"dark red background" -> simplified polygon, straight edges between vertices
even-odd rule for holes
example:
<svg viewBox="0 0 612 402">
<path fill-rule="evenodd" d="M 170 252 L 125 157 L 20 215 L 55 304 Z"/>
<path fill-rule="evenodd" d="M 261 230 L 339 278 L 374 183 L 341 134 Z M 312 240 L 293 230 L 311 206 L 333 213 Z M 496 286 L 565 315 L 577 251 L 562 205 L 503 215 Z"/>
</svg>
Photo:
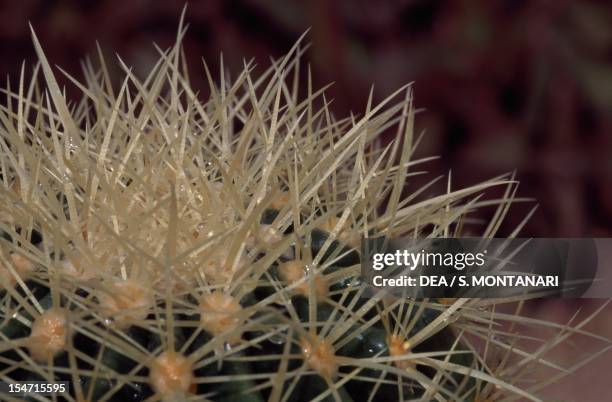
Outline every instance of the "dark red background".
<svg viewBox="0 0 612 402">
<path fill-rule="evenodd" d="M 307 55 L 317 85 L 336 82 L 330 90 L 336 114 L 363 111 L 371 84 L 379 101 L 404 83 L 415 81 L 416 106 L 425 109 L 418 117 L 417 126 L 428 131 L 420 150 L 421 155 L 441 155 L 441 159 L 426 166 L 435 175 L 453 171 L 453 187 L 467 185 L 516 169 L 521 183 L 520 196 L 535 198 L 541 206 L 523 234 L 539 236 L 593 236 L 612 235 L 612 2 L 555 0 L 527 1 L 512 0 L 482 1 L 457 0 L 307 1 L 206 0 L 190 2 L 186 19 L 190 26 L 185 43 L 195 85 L 204 88 L 200 56 L 215 70 L 221 51 L 231 71 L 238 71 L 244 58 L 254 57 L 262 67 L 268 65 L 269 56 L 280 57 L 308 27 L 312 27 L 307 39 L 314 44 Z M 31 65 L 35 60 L 27 23 L 31 21 L 51 62 L 79 77 L 81 60 L 86 54 L 95 55 L 96 39 L 112 61 L 115 52 L 143 74 L 156 56 L 152 41 L 167 48 L 174 39 L 183 1 L 98 1 L 0 1 L 0 76 L 9 75 L 15 84 L 23 59 Z M 529 206 L 516 208 L 503 231 L 508 232 L 525 214 Z"/>
</svg>

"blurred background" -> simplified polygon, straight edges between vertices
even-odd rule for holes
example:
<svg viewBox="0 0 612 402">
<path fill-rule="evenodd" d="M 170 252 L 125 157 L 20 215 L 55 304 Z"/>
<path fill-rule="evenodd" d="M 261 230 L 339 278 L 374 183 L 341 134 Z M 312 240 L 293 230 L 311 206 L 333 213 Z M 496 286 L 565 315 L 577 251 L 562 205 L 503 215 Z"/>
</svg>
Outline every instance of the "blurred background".
<svg viewBox="0 0 612 402">
<path fill-rule="evenodd" d="M 281 57 L 307 28 L 312 28 L 306 39 L 313 45 L 306 55 L 317 87 L 332 82 L 336 83 L 328 92 L 334 99 L 333 109 L 338 116 L 363 112 L 371 85 L 378 101 L 402 85 L 414 81 L 416 107 L 422 109 L 417 118 L 417 129 L 427 131 L 419 151 L 420 156 L 438 155 L 442 158 L 428 164 L 427 169 L 438 176 L 452 170 L 454 189 L 515 170 L 520 181 L 519 196 L 535 198 L 540 206 L 522 234 L 526 236 L 593 237 L 612 237 L 612 1 L 533 0 L 378 0 L 320 0 L 298 1 L 276 0 L 191 0 L 187 14 L 189 30 L 184 43 L 195 87 L 205 89 L 200 56 L 217 72 L 220 51 L 230 72 L 240 71 L 243 59 L 255 58 L 262 71 L 272 57 Z M 36 60 L 27 23 L 31 21 L 50 61 L 80 78 L 80 60 L 87 54 L 95 56 L 97 39 L 109 61 L 117 53 L 139 73 L 144 74 L 157 57 L 152 41 L 165 48 L 173 44 L 183 1 L 112 0 L 0 0 L 0 75 L 16 86 L 23 59 L 31 66 Z M 550 391 L 552 398 L 589 401 L 606 400 L 606 381 L 612 362 L 609 353 Z M 530 305 L 529 313 L 565 323 L 578 306 L 591 312 L 598 302 L 580 301 L 550 301 Z M 586 328 L 612 337 L 611 308 Z M 506 221 L 501 233 L 509 233 L 533 204 L 516 206 Z M 567 349 L 560 358 L 569 360 L 573 352 Z M 444 182 L 434 191 L 444 191 Z"/>
</svg>

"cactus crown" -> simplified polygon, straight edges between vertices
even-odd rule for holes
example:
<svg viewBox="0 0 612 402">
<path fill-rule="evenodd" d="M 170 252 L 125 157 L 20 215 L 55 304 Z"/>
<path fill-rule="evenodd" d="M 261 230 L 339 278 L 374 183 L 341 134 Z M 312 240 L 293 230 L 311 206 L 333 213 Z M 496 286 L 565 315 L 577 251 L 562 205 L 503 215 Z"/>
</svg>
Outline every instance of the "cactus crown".
<svg viewBox="0 0 612 402">
<path fill-rule="evenodd" d="M 305 48 L 298 42 L 289 53 L 258 76 L 250 62 L 232 82 L 222 68 L 218 82 L 206 71 L 211 94 L 204 102 L 192 89 L 183 63 L 180 42 L 185 32 L 181 27 L 175 46 L 159 53 L 159 60 L 143 80 L 122 63 L 125 77 L 119 89 L 112 86 L 102 56 L 99 70 L 86 66 L 84 83 L 67 76 L 84 94 L 80 103 L 68 103 L 34 34 L 34 42 L 40 61 L 29 80 L 22 74 L 18 90 L 6 89 L 8 103 L 0 109 L 1 212 L 0 275 L 2 279 L 0 337 L 0 371 L 3 381 L 70 381 L 71 388 L 64 400 L 230 400 L 234 401 L 367 400 L 493 400 L 508 395 L 537 400 L 538 385 L 531 384 L 524 371 L 542 367 L 569 372 L 545 359 L 547 351 L 581 330 L 567 326 L 551 341 L 538 340 L 536 349 L 523 345 L 518 315 L 497 313 L 496 305 L 507 300 L 419 300 L 366 298 L 359 277 L 359 240 L 375 233 L 388 235 L 453 236 L 462 232 L 472 209 L 496 203 L 497 213 L 481 235 L 493 236 L 514 197 L 517 182 L 507 175 L 458 191 L 449 192 L 417 202 L 433 182 L 406 195 L 405 185 L 427 159 L 416 159 L 411 87 L 403 87 L 376 106 L 369 98 L 363 114 L 337 120 L 323 91 L 300 87 L 300 58 Z M 491 186 L 506 186 L 505 197 L 494 202 L 481 200 L 480 194 Z M 397 135 L 388 145 L 381 145 L 380 134 L 393 129 Z M 526 325 L 555 329 L 554 324 L 531 320 Z M 38 83 L 41 70 L 46 84 Z"/>
</svg>

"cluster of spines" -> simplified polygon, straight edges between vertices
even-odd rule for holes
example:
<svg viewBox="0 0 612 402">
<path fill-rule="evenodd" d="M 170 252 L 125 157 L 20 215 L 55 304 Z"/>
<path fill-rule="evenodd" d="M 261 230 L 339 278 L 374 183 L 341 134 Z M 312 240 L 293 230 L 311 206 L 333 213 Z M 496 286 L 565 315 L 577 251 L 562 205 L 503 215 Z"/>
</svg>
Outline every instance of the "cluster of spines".
<svg viewBox="0 0 612 402">
<path fill-rule="evenodd" d="M 304 97 L 300 98 L 299 44 L 255 80 L 250 62 L 231 84 L 223 67 L 218 87 L 205 68 L 210 84 L 210 99 L 200 102 L 181 67 L 180 30 L 176 46 L 160 53 L 160 61 L 142 81 L 123 65 L 126 77 L 117 93 L 112 86 L 103 59 L 100 71 L 86 68 L 86 84 L 67 76 L 85 94 L 81 104 L 68 105 L 38 42 L 34 37 L 47 87 L 43 93 L 34 78 L 26 89 L 23 73 L 17 93 L 7 88 L 8 105 L 0 110 L 2 156 L 3 204 L 0 223 L 7 238 L 2 244 L 0 275 L 3 279 L 0 374 L 14 381 L 34 379 L 71 381 L 73 388 L 65 400 L 202 400 L 258 401 L 395 399 L 486 400 L 505 394 L 535 399 L 536 385 L 519 386 L 524 371 L 538 365 L 558 368 L 543 357 L 550 348 L 581 330 L 569 327 L 531 356 L 521 345 L 521 333 L 496 331 L 491 324 L 497 320 L 515 324 L 518 316 L 496 313 L 494 302 L 474 299 L 415 300 L 369 297 L 359 279 L 359 239 L 373 235 L 447 236 L 463 227 L 462 221 L 473 209 L 496 202 L 498 210 L 482 235 L 493 236 L 509 205 L 515 200 L 516 182 L 507 176 L 454 192 L 415 202 L 436 180 L 404 197 L 404 189 L 414 167 L 428 159 L 414 159 L 413 117 L 410 88 L 402 88 L 375 107 L 370 98 L 363 116 L 336 120 L 322 91 L 312 91 L 309 78 Z M 507 186 L 503 199 L 481 202 L 479 194 L 491 186 Z M 503 364 L 492 365 L 477 343 L 504 356 Z M 398 137 L 384 148 L 378 144 L 380 134 L 396 128 Z M 32 245 L 32 235 L 41 234 L 40 243 Z M 529 325 L 554 326 L 541 321 Z"/>
</svg>

